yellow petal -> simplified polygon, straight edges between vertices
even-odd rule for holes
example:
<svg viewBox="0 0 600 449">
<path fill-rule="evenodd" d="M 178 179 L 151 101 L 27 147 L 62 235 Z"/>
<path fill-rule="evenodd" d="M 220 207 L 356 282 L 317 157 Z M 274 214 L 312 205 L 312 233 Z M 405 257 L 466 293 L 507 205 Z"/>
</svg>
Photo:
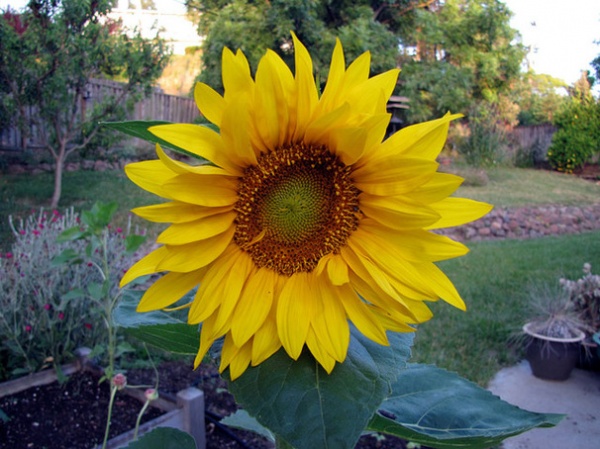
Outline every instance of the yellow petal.
<svg viewBox="0 0 600 449">
<path fill-rule="evenodd" d="M 493 206 L 489 204 L 468 199 L 450 197 L 439 202 L 430 204 L 430 207 L 440 215 L 440 219 L 433 224 L 426 227 L 426 229 L 438 229 L 461 225 L 478 219 L 485 215 L 492 210 Z"/>
<path fill-rule="evenodd" d="M 396 230 L 404 230 L 422 228 L 432 225 L 440 219 L 439 213 L 435 210 L 421 203 L 416 203 L 405 197 L 387 197 L 375 196 L 364 193 L 360 195 L 360 209 L 365 215 L 382 224 Z"/>
<path fill-rule="evenodd" d="M 228 303 L 233 302 L 235 306 L 247 277 L 248 273 L 247 265 L 245 261 L 248 257 L 232 244 L 208 269 L 200 284 L 199 288 L 189 312 L 187 320 L 191 323 L 199 323 L 207 319 L 214 314 L 219 307 L 232 308 Z M 217 322 L 217 315 L 212 322 L 216 329 L 222 327 L 223 322 Z M 219 316 L 221 313 L 221 309 L 219 309 Z"/>
<path fill-rule="evenodd" d="M 311 324 L 322 347 L 337 361 L 342 362 L 345 360 L 350 340 L 350 333 L 345 310 L 341 302 L 340 294 L 341 290 L 329 284 L 326 278 L 321 277 L 317 277 L 316 282 L 318 297 L 318 309 L 314 316 Z"/>
<path fill-rule="evenodd" d="M 372 195 L 383 196 L 397 195 L 409 192 L 421 186 L 431 179 L 434 175 L 438 165 L 436 162 L 423 159 L 419 159 L 399 157 L 376 161 L 366 165 L 353 172 L 356 187 L 363 191 Z M 407 196 L 413 199 L 412 195 Z"/>
<path fill-rule="evenodd" d="M 434 262 L 458 257 L 468 253 L 468 248 L 461 243 L 453 240 L 448 237 L 419 229 L 407 231 L 400 233 L 381 226 L 377 223 L 370 219 L 366 218 L 361 221 L 360 226 L 361 230 L 370 234 L 372 238 L 379 237 L 388 244 L 394 246 L 395 250 L 404 258 L 413 262 Z"/>
<path fill-rule="evenodd" d="M 292 140 L 297 141 L 303 137 L 310 118 L 318 101 L 318 94 L 313 73 L 313 67 L 311 58 L 306 48 L 298 39 L 294 33 L 292 33 L 295 57 L 295 75 L 297 95 L 297 107 L 296 128 Z"/>
<path fill-rule="evenodd" d="M 232 210 L 234 206 L 226 206 L 217 208 L 213 207 L 205 207 L 175 201 L 155 205 L 139 207 L 132 209 L 133 213 L 147 220 L 160 223 L 183 223 L 197 220 L 219 214 L 223 214 Z"/>
<path fill-rule="evenodd" d="M 167 251 L 165 247 L 160 247 L 153 251 L 141 259 L 132 266 L 128 270 L 120 281 L 120 286 L 121 288 L 133 280 L 141 276 L 156 273 L 163 270 L 157 268 L 159 264 L 167 255 Z"/>
<path fill-rule="evenodd" d="M 221 255 L 232 239 L 235 229 L 232 227 L 225 232 L 214 237 L 204 240 L 187 244 L 174 246 L 166 246 L 166 255 L 160 262 L 157 267 L 158 271 L 167 271 L 188 272 L 193 271 L 208 265 Z"/>
<path fill-rule="evenodd" d="M 329 135 L 338 127 L 344 124 L 351 113 L 351 107 L 346 103 L 315 120 L 307 128 L 305 134 L 305 143 L 323 144 L 323 142 L 329 144 Z"/>
<path fill-rule="evenodd" d="M 390 155 L 403 153 L 411 157 L 424 158 L 433 160 L 438 156 L 444 145 L 446 140 L 449 122 L 462 116 L 459 114 L 451 115 L 447 113 L 444 117 L 434 120 L 409 126 L 398 131 L 383 143 L 377 156 L 381 158 L 389 157 Z"/>
<path fill-rule="evenodd" d="M 256 106 L 251 104 L 247 95 L 238 95 L 231 100 L 227 106 L 223 117 L 220 131 L 224 146 L 228 151 L 230 157 L 239 167 L 246 167 L 250 165 L 256 165 L 257 159 L 256 142 L 259 142 L 259 149 L 265 149 L 265 148 L 252 122 L 252 109 Z"/>
<path fill-rule="evenodd" d="M 198 220 L 171 225 L 157 237 L 157 243 L 165 244 L 180 245 L 206 239 L 224 232 L 231 227 L 237 214 L 233 211 L 222 214 L 209 216 Z"/>
<path fill-rule="evenodd" d="M 382 113 L 386 112 L 386 103 L 395 88 L 399 72 L 399 69 L 393 69 L 368 79 L 364 79 L 362 83 L 358 84 L 348 92 L 346 99 L 352 106 L 353 110 L 358 114 L 369 114 Z M 364 92 L 370 92 L 370 95 L 365 95 Z"/>
<path fill-rule="evenodd" d="M 410 199 L 427 204 L 439 201 L 447 197 L 456 191 L 463 181 L 463 178 L 451 174 L 441 173 L 435 173 L 432 178 L 416 189 L 410 192 Z"/>
<path fill-rule="evenodd" d="M 225 109 L 226 103 L 222 96 L 209 86 L 200 82 L 196 82 L 194 90 L 194 97 L 200 111 L 209 121 L 220 127 L 224 109 Z"/>
<path fill-rule="evenodd" d="M 228 48 L 224 48 L 222 55 L 222 77 L 226 100 L 234 96 L 241 92 L 246 93 L 252 91 L 254 86 L 250 71 L 250 67 L 246 58 L 242 52 L 238 50 L 235 55 Z"/>
<path fill-rule="evenodd" d="M 336 153 L 343 163 L 349 166 L 359 159 L 363 155 L 366 146 L 367 132 L 364 128 L 339 128 L 329 132 L 329 142 L 327 146 Z"/>
<path fill-rule="evenodd" d="M 363 301 L 349 288 L 344 288 L 340 298 L 343 306 L 349 318 L 359 331 L 371 340 L 383 345 L 389 345 L 385 330 L 377 318 L 371 312 Z"/>
<path fill-rule="evenodd" d="M 307 346 L 313 355 L 314 357 L 325 370 L 329 375 L 333 371 L 336 361 L 322 346 L 321 341 L 317 337 L 314 330 L 310 328 L 307 334 L 306 342 Z"/>
<path fill-rule="evenodd" d="M 277 332 L 276 315 L 276 308 L 272 307 L 268 317 L 267 318 L 260 329 L 256 332 L 253 338 L 252 349 L 252 366 L 256 366 L 258 365 L 267 359 L 281 348 L 281 343 Z"/>
<path fill-rule="evenodd" d="M 236 345 L 241 347 L 254 335 L 263 324 L 271 309 L 274 294 L 276 273 L 269 269 L 261 268 L 249 278 L 234 311 L 231 321 L 231 335 Z"/>
<path fill-rule="evenodd" d="M 310 322 L 315 312 L 314 297 L 309 281 L 309 275 L 306 273 L 296 273 L 287 279 L 278 301 L 276 318 L 279 336 L 283 346 L 290 357 L 297 361 L 306 340 L 306 336 L 310 326 Z"/>
<path fill-rule="evenodd" d="M 236 203 L 237 199 L 236 183 L 228 177 L 217 175 L 200 175 L 191 174 L 178 175 L 165 183 L 163 188 L 173 199 L 184 202 L 202 206 L 213 207 L 231 206 Z"/>
<path fill-rule="evenodd" d="M 125 171 L 129 179 L 141 188 L 164 198 L 170 198 L 169 194 L 164 188 L 164 184 L 178 175 L 170 170 L 159 160 L 152 160 L 129 164 L 125 167 Z"/>
<path fill-rule="evenodd" d="M 348 266 L 340 255 L 335 255 L 329 259 L 327 265 L 327 271 L 329 278 L 333 285 L 339 286 L 345 284 L 349 282 Z"/>
<path fill-rule="evenodd" d="M 186 273 L 180 273 L 172 272 L 166 274 L 151 285 L 142 297 L 137 307 L 137 312 L 145 312 L 162 309 L 176 302 L 198 284 L 203 274 L 203 270 Z"/>
<path fill-rule="evenodd" d="M 202 361 L 204 357 L 214 342 L 215 339 L 213 330 L 215 317 L 211 316 L 205 321 L 200 329 L 200 342 L 198 354 L 196 356 L 194 362 L 194 368 L 198 367 Z"/>
<path fill-rule="evenodd" d="M 225 149 L 223 142 L 219 134 L 211 129 L 205 126 L 190 124 L 167 124 L 163 125 L 159 125 L 148 128 L 148 131 L 160 138 L 207 160 L 228 171 L 231 175 L 238 176 L 242 174 L 243 167 L 238 166 L 231 159 L 229 154 Z"/>
<path fill-rule="evenodd" d="M 247 342 L 244 346 L 240 348 L 232 359 L 229 365 L 230 375 L 232 380 L 236 379 L 243 374 L 249 365 L 251 360 L 252 348 L 251 342 Z M 224 367 L 222 362 L 220 370 L 223 371 Z"/>
</svg>

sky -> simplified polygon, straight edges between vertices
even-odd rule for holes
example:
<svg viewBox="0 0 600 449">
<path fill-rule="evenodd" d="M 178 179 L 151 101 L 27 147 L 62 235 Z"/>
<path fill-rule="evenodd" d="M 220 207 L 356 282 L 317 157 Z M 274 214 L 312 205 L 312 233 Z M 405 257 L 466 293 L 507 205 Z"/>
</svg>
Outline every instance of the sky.
<svg viewBox="0 0 600 449">
<path fill-rule="evenodd" d="M 548 74 L 572 84 L 579 78 L 582 70 L 591 70 L 590 62 L 600 54 L 600 46 L 593 41 L 600 41 L 600 0 L 504 0 L 504 2 L 514 14 L 510 24 L 521 34 L 523 44 L 532 48 L 527 59 L 534 72 Z M 7 4 L 16 9 L 26 4 L 28 0 L 0 0 L 0 9 L 5 9 Z M 168 3 L 170 7 L 181 8 L 182 0 L 155 0 L 157 4 Z"/>
</svg>

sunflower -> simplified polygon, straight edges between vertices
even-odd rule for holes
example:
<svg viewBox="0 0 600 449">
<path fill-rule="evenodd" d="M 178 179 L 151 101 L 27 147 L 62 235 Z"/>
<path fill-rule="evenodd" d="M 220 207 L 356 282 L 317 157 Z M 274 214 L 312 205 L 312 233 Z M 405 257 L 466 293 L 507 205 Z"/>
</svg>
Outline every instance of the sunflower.
<svg viewBox="0 0 600 449">
<path fill-rule="evenodd" d="M 327 373 L 346 358 L 350 337 L 350 323 L 375 343 L 388 345 L 387 331 L 412 332 L 415 325 L 432 317 L 425 301 L 443 300 L 463 310 L 466 306 L 453 285 L 433 262 L 464 255 L 468 248 L 431 230 L 459 225 L 483 216 L 492 206 L 466 199 L 450 197 L 463 180 L 457 176 L 437 172 L 436 158 L 445 143 L 449 122 L 460 115 L 453 115 L 405 128 L 385 140 L 389 118 L 385 105 L 397 83 L 398 69 L 369 78 L 370 56 L 367 51 L 346 67 L 341 43 L 336 41 L 326 86 L 320 96 L 316 86 L 311 58 L 305 47 L 294 35 L 295 75 L 277 54 L 269 50 L 259 62 L 254 79 L 243 52 L 222 51 L 223 96 L 201 82 L 195 86 L 195 99 L 201 113 L 219 129 L 191 124 L 166 124 L 148 128 L 154 135 L 211 163 L 193 166 L 171 158 L 157 145 L 158 159 L 127 165 L 126 175 L 139 186 L 170 201 L 132 210 L 147 220 L 171 224 L 157 237 L 158 248 L 132 266 L 122 279 L 121 286 L 142 275 L 165 272 L 144 294 L 138 306 L 139 313 L 168 307 L 199 286 L 189 306 L 189 324 L 202 323 L 196 367 L 216 339 L 223 338 L 220 371 L 229 367 L 232 380 L 240 376 L 249 365 L 256 366 L 283 347 L 292 360 L 299 357 L 305 345 Z"/>
</svg>

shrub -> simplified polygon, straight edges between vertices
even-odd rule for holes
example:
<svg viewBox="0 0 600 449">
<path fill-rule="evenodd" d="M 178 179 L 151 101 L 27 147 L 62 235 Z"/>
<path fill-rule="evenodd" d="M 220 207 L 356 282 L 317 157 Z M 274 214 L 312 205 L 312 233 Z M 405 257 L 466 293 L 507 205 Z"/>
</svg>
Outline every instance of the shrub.
<svg viewBox="0 0 600 449">
<path fill-rule="evenodd" d="M 104 282 L 97 258 L 99 248 L 90 248 L 85 240 L 73 240 L 57 243 L 57 239 L 65 230 L 83 226 L 73 208 L 61 213 L 57 211 L 48 212 L 41 210 L 16 223 L 11 217 L 10 224 L 16 239 L 10 251 L 0 257 L 0 357 L 1 361 L 0 378 L 14 377 L 26 373 L 31 373 L 50 365 L 59 365 L 72 358 L 73 351 L 80 346 L 94 347 L 106 341 L 107 333 L 101 305 L 93 299 L 93 289 Z M 110 271 L 111 284 L 115 290 L 125 268 L 131 265 L 131 255 L 127 255 L 125 249 L 127 230 L 108 228 L 107 251 L 110 255 L 111 264 Z M 65 264 L 65 255 L 70 255 L 69 261 Z"/>
<path fill-rule="evenodd" d="M 572 280 L 561 278 L 560 283 L 569 294 L 575 309 L 590 330 L 595 332 L 600 330 L 600 275 L 593 274 L 589 263 L 583 264 L 583 276 L 576 280 Z"/>
<path fill-rule="evenodd" d="M 501 151 L 506 141 L 506 134 L 498 118 L 498 114 L 494 106 L 483 103 L 473 109 L 469 116 L 469 134 L 458 145 L 458 151 L 469 165 L 477 167 L 490 167 L 498 164 L 501 157 Z"/>
<path fill-rule="evenodd" d="M 553 137 L 552 142 L 547 154 L 549 162 L 553 168 L 559 171 L 570 173 L 584 165 L 596 154 L 600 153 L 600 104 L 591 97 L 582 99 L 574 99 L 555 116 L 554 124 L 558 128 Z"/>
</svg>

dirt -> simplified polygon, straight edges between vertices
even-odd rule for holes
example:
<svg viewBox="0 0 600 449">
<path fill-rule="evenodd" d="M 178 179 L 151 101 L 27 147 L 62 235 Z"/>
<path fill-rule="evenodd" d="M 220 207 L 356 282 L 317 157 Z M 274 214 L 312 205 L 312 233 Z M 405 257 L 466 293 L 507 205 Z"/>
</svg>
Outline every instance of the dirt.
<svg viewBox="0 0 600 449">
<path fill-rule="evenodd" d="M 109 396 L 109 387 L 106 382 L 99 384 L 97 376 L 89 372 L 77 372 L 61 385 L 57 382 L 0 398 L 0 408 L 9 418 L 8 422 L 0 422 L 0 449 L 91 449 L 102 443 L 106 421 Z M 172 397 L 180 390 L 193 386 L 204 390 L 205 401 L 207 449 L 270 449 L 274 447 L 272 443 L 256 434 L 229 428 L 220 423 L 221 418 L 234 412 L 238 408 L 233 397 L 227 390 L 227 386 L 213 366 L 203 365 L 194 372 L 189 362 L 177 361 L 164 363 L 158 366 L 160 395 L 165 398 Z M 133 428 L 142 404 L 138 400 L 118 391 L 115 401 L 111 423 L 111 438 Z M 406 443 L 402 440 L 387 436 L 362 436 L 355 449 L 406 449 Z M 127 385 L 153 385 L 155 381 L 154 369 L 135 369 L 127 372 Z M 144 415 L 142 423 L 164 413 L 154 408 L 149 408 Z"/>
</svg>

